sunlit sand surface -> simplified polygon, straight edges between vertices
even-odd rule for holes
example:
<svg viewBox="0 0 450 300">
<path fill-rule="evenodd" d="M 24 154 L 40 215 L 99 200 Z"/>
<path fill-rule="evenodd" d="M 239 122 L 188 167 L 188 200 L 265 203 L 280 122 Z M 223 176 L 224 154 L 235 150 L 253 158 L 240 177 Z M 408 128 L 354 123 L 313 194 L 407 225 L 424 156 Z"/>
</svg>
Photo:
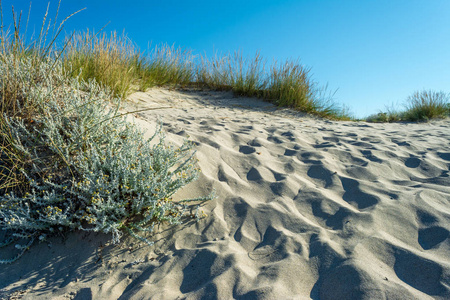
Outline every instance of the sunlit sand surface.
<svg viewBox="0 0 450 300">
<path fill-rule="evenodd" d="M 208 215 L 196 223 L 188 219 L 182 226 L 166 226 L 149 238 L 156 242 L 153 247 L 144 246 L 134 239 L 126 237 L 120 245 L 109 245 L 107 235 L 74 233 L 65 239 L 55 238 L 35 246 L 16 263 L 1 267 L 0 280 L 5 287 L 0 295 L 14 295 L 29 299 L 269 299 L 450 299 L 450 123 L 449 119 L 417 124 L 409 123 L 379 124 L 328 121 L 307 116 L 254 99 L 233 97 L 231 93 L 200 91 L 172 91 L 164 89 L 152 89 L 147 92 L 133 94 L 124 111 L 141 110 L 128 119 L 152 134 L 159 120 L 163 125 L 167 141 L 180 146 L 185 138 L 194 142 L 201 174 L 199 180 L 187 186 L 176 195 L 177 199 L 206 195 L 215 189 L 217 198 L 204 204 L 201 209 Z"/>
</svg>

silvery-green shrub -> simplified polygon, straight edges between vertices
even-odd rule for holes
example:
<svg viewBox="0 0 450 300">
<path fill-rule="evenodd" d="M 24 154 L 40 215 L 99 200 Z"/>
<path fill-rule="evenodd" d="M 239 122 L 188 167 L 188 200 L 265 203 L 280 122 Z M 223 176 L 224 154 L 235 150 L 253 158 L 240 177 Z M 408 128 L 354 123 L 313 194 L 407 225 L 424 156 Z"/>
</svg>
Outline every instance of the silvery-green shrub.
<svg viewBox="0 0 450 300">
<path fill-rule="evenodd" d="M 51 60 L 43 61 L 37 66 L 29 60 L 12 56 L 3 58 L 0 67 L 2 78 L 15 76 L 20 85 L 21 95 L 38 108 L 31 124 L 18 117 L 3 116 L 14 138 L 15 146 L 27 158 L 28 164 L 21 170 L 28 180 L 28 192 L 12 192 L 0 196 L 0 227 L 4 235 L 0 246 L 15 245 L 17 252 L 12 258 L 0 260 L 0 263 L 9 263 L 18 259 L 35 240 L 42 240 L 65 230 L 81 230 L 108 233 L 112 235 L 112 242 L 117 243 L 124 231 L 150 244 L 148 240 L 138 235 L 138 231 L 151 231 L 154 225 L 166 221 L 172 224 L 179 224 L 183 215 L 187 212 L 189 201 L 210 199 L 206 197 L 173 202 L 172 197 L 177 190 L 197 178 L 198 171 L 195 167 L 192 146 L 187 141 L 179 148 L 166 144 L 160 127 L 151 139 L 145 140 L 137 127 L 120 116 L 114 107 L 118 107 L 120 99 L 113 99 L 110 92 L 93 81 L 85 82 L 65 76 L 59 62 Z"/>
</svg>

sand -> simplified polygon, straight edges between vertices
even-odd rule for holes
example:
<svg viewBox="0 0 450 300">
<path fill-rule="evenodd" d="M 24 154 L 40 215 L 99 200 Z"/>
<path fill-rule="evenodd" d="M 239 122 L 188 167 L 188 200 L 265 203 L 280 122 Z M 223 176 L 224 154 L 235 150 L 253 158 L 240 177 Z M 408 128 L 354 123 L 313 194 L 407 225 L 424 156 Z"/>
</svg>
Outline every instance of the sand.
<svg viewBox="0 0 450 300">
<path fill-rule="evenodd" d="M 177 195 L 178 199 L 209 194 L 215 188 L 217 198 L 204 204 L 203 209 L 207 216 L 197 222 L 190 220 L 180 226 L 163 226 L 151 239 L 155 241 L 155 246 L 145 246 L 132 238 L 124 238 L 120 245 L 110 245 L 108 236 L 100 234 L 72 233 L 64 239 L 57 237 L 35 245 L 16 263 L 0 267 L 0 298 L 27 299 L 450 299 L 450 177 L 450 119 L 426 123 L 376 124 L 361 122 L 335 122 L 310 117 L 254 99 L 233 97 L 231 93 L 200 91 L 172 91 L 164 89 L 153 89 L 132 95 L 126 109 L 130 111 L 157 107 L 161 109 L 138 112 L 131 120 L 151 134 L 159 119 L 163 122 L 168 141 L 180 146 L 185 138 L 194 142 L 201 171 L 199 180 L 183 188 Z"/>
</svg>

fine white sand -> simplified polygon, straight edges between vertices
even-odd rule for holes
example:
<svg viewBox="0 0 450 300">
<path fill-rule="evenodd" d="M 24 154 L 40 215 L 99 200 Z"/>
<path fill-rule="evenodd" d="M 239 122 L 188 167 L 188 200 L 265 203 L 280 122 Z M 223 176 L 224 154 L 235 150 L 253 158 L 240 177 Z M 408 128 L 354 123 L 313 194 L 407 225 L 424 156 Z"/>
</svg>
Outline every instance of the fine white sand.
<svg viewBox="0 0 450 300">
<path fill-rule="evenodd" d="M 128 111 L 157 107 L 162 109 L 145 111 L 135 114 L 134 121 L 151 135 L 159 119 L 163 123 L 168 141 L 180 146 L 185 138 L 195 142 L 199 167 L 203 170 L 198 181 L 187 186 L 176 195 L 178 199 L 206 195 L 215 189 L 217 198 L 202 205 L 207 216 L 198 222 L 189 220 L 180 226 L 163 226 L 151 238 L 156 244 L 150 248 L 131 238 L 124 238 L 120 245 L 110 245 L 108 236 L 100 234 L 72 233 L 64 239 L 54 238 L 34 246 L 16 263 L 0 267 L 0 298 L 27 299 L 337 299 L 450 299 L 450 293 L 450 120 L 418 124 L 372 124 L 360 122 L 335 122 L 308 117 L 288 110 L 278 110 L 270 104 L 255 99 L 235 98 L 231 93 L 183 91 L 153 89 L 145 93 L 137 93 L 131 96 L 132 103 L 127 104 Z"/>
</svg>

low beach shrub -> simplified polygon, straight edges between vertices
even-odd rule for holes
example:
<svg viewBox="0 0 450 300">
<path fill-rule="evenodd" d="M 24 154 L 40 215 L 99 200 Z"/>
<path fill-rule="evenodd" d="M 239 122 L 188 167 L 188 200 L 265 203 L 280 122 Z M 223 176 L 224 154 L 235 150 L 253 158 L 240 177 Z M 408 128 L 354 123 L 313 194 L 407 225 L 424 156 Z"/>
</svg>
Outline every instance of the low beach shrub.
<svg viewBox="0 0 450 300">
<path fill-rule="evenodd" d="M 390 122 L 398 122 L 402 120 L 404 116 L 404 113 L 400 111 L 392 104 L 391 106 L 386 106 L 384 111 L 382 111 L 377 114 L 370 115 L 370 116 L 366 118 L 366 121 L 369 122 L 381 123 Z"/>
<path fill-rule="evenodd" d="M 21 86 L 21 96 L 34 105 L 35 114 L 24 117 L 20 110 L 27 109 L 19 106 L 15 115 L 3 114 L 4 131 L 0 132 L 4 141 L 10 135 L 10 147 L 20 153 L 21 162 L 14 170 L 22 176 L 21 184 L 15 186 L 5 185 L 6 180 L 1 181 L 3 192 L 0 196 L 0 227 L 3 232 L 3 240 L 0 245 L 4 247 L 14 244 L 18 254 L 11 258 L 0 260 L 0 263 L 10 263 L 18 259 L 33 242 L 69 230 L 80 230 L 109 233 L 116 244 L 124 231 L 146 242 L 151 243 L 135 233 L 141 231 L 151 231 L 154 225 L 166 221 L 172 224 L 179 224 L 183 215 L 187 212 L 189 201 L 209 199 L 209 197 L 172 202 L 172 197 L 178 189 L 197 178 L 198 171 L 194 166 L 192 147 L 188 142 L 178 148 L 164 144 L 164 136 L 159 129 L 151 139 L 144 140 L 140 131 L 117 113 L 118 99 L 112 99 L 112 93 L 92 80 L 88 82 L 67 76 L 61 63 L 49 59 L 36 66 L 27 58 L 18 58 L 12 55 L 2 57 L 0 71 L 3 76 L 11 65 L 15 65 L 17 81 L 29 83 Z M 8 178 L 11 167 L 1 168 L 3 178 Z M 39 74 L 39 80 L 34 81 L 28 76 Z"/>
</svg>

